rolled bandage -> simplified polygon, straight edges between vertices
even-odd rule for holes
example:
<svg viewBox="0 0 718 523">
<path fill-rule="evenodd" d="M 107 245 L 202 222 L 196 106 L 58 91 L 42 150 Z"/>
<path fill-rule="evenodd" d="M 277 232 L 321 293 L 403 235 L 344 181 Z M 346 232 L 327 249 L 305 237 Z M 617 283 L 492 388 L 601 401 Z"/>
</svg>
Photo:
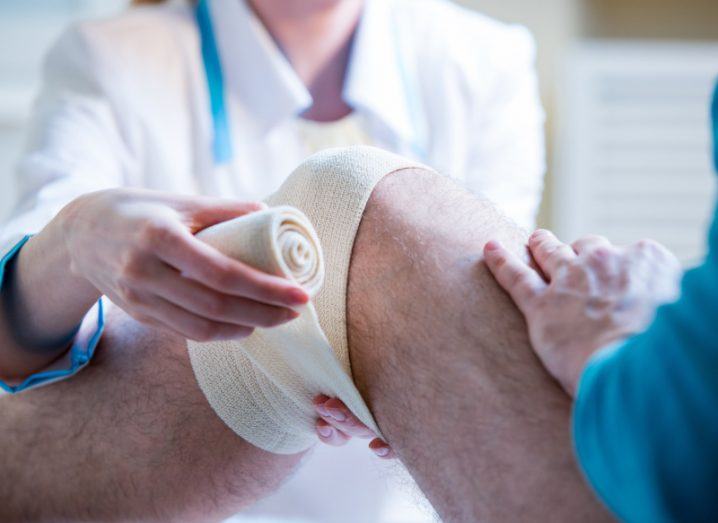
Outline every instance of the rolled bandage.
<svg viewBox="0 0 718 523">
<path fill-rule="evenodd" d="M 311 400 L 318 394 L 339 398 L 363 423 L 380 435 L 378 426 L 352 380 L 346 326 L 346 288 L 354 239 L 367 202 L 376 184 L 387 174 L 406 168 L 427 168 L 370 146 L 326 150 L 307 159 L 268 200 L 269 209 L 213 226 L 197 234 L 199 238 L 223 252 L 262 271 L 292 279 L 301 284 L 312 297 L 312 302 L 301 308 L 299 317 L 285 325 L 269 329 L 257 329 L 249 338 L 233 341 L 202 343 L 188 342 L 190 359 L 199 384 L 210 404 L 222 420 L 243 439 L 267 451 L 283 454 L 302 452 L 316 443 L 315 427 L 316 415 Z"/>
</svg>

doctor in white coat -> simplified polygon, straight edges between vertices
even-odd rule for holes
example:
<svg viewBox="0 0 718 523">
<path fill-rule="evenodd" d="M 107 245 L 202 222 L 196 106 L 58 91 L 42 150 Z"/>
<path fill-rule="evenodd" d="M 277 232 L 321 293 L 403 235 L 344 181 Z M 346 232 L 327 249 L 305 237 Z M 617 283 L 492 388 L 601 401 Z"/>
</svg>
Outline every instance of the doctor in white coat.
<svg viewBox="0 0 718 523">
<path fill-rule="evenodd" d="M 144 2 L 111 19 L 82 23 L 68 30 L 49 53 L 27 147 L 16 173 L 17 203 L 0 236 L 0 386 L 7 394 L 70 377 L 90 361 L 102 331 L 106 307 L 119 306 L 138 320 L 197 339 L 247 336 L 252 328 L 292 321 L 291 307 L 307 298 L 299 288 L 231 261 L 195 240 L 191 234 L 209 225 L 258 208 L 254 202 L 273 192 L 301 160 L 324 147 L 370 144 L 418 159 L 492 199 L 519 224 L 532 229 L 540 198 L 544 168 L 543 117 L 535 76 L 533 40 L 524 28 L 499 23 L 443 0 L 204 0 Z M 367 449 L 351 445 L 344 450 L 318 448 L 301 471 L 276 494 L 238 518 L 280 517 L 287 521 L 346 522 L 380 521 L 385 495 Z"/>
</svg>

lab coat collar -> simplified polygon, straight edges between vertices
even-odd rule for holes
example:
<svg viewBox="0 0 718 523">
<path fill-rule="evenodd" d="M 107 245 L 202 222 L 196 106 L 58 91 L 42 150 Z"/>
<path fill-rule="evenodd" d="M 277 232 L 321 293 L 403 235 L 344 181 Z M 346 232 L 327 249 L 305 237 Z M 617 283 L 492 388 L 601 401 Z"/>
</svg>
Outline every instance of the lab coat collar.
<svg viewBox="0 0 718 523">
<path fill-rule="evenodd" d="M 308 109 L 312 103 L 311 95 L 271 36 L 245 0 L 212 0 L 211 11 L 228 93 L 238 99 L 242 119 L 260 136 L 265 135 L 276 126 Z M 410 141 L 415 136 L 407 100 L 407 80 L 401 76 L 405 65 L 399 63 L 400 57 L 388 0 L 366 0 L 363 13 L 353 43 L 343 95 L 346 102 L 360 112 L 365 112 L 375 121 L 380 122 L 399 139 Z"/>
<path fill-rule="evenodd" d="M 366 0 L 364 9 L 354 41 L 343 95 L 346 102 L 357 109 L 366 111 L 376 120 L 381 122 L 400 139 L 410 141 L 415 140 L 415 131 L 408 102 L 415 93 L 408 91 L 416 87 L 409 77 L 407 68 L 409 57 L 402 56 L 399 35 L 389 4 L 390 0 Z"/>
<path fill-rule="evenodd" d="M 263 136 L 284 120 L 302 112 L 312 105 L 312 97 L 285 57 L 278 48 L 269 33 L 244 0 L 212 0 L 211 5 L 212 20 L 220 54 L 227 94 L 238 101 L 243 124 L 251 134 Z"/>
</svg>

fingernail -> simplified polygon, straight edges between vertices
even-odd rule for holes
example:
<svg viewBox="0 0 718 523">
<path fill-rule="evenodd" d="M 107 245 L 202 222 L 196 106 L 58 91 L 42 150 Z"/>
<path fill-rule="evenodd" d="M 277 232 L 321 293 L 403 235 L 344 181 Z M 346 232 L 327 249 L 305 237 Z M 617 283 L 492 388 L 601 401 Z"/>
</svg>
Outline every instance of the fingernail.
<svg viewBox="0 0 718 523">
<path fill-rule="evenodd" d="M 384 457 L 388 455 L 389 453 L 389 448 L 387 447 L 379 447 L 373 449 L 374 453 L 380 457 Z"/>
<path fill-rule="evenodd" d="M 298 318 L 300 315 L 301 314 L 297 311 L 293 310 L 290 309 L 287 314 L 288 319 L 291 320 Z"/>
<path fill-rule="evenodd" d="M 293 303 L 300 304 L 305 304 L 309 301 L 309 297 L 307 293 L 303 289 L 299 288 L 294 288 L 289 291 L 290 297 Z"/>
<path fill-rule="evenodd" d="M 337 410 L 329 410 L 331 417 L 338 421 L 344 421 L 347 419 L 345 414 L 341 411 Z"/>
<path fill-rule="evenodd" d="M 319 426 L 317 429 L 319 433 L 322 437 L 327 438 L 331 437 L 333 430 L 330 426 Z"/>
<path fill-rule="evenodd" d="M 325 417 L 331 417 L 330 413 L 329 412 L 323 404 L 321 405 L 317 405 L 316 408 L 317 412 L 319 412 L 319 414 Z"/>
<path fill-rule="evenodd" d="M 498 241 L 492 240 L 485 245 L 485 250 L 490 251 L 495 251 L 499 249 L 501 245 Z"/>
</svg>

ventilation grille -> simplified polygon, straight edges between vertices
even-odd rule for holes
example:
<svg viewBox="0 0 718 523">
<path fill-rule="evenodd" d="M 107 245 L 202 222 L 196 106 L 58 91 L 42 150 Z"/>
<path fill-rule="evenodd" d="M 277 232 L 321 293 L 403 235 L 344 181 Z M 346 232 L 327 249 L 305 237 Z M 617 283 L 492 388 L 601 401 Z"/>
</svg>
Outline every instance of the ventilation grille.
<svg viewBox="0 0 718 523">
<path fill-rule="evenodd" d="M 656 239 L 669 247 L 682 261 L 689 263 L 701 257 L 705 247 L 705 229 L 712 214 L 715 176 L 711 163 L 710 100 L 718 72 L 718 45 L 696 45 L 656 43 L 593 43 L 582 44 L 569 60 L 569 74 L 561 113 L 564 117 L 556 192 L 556 227 L 563 238 L 569 240 L 588 233 L 602 233 L 616 243 L 625 244 L 647 237 Z"/>
</svg>

